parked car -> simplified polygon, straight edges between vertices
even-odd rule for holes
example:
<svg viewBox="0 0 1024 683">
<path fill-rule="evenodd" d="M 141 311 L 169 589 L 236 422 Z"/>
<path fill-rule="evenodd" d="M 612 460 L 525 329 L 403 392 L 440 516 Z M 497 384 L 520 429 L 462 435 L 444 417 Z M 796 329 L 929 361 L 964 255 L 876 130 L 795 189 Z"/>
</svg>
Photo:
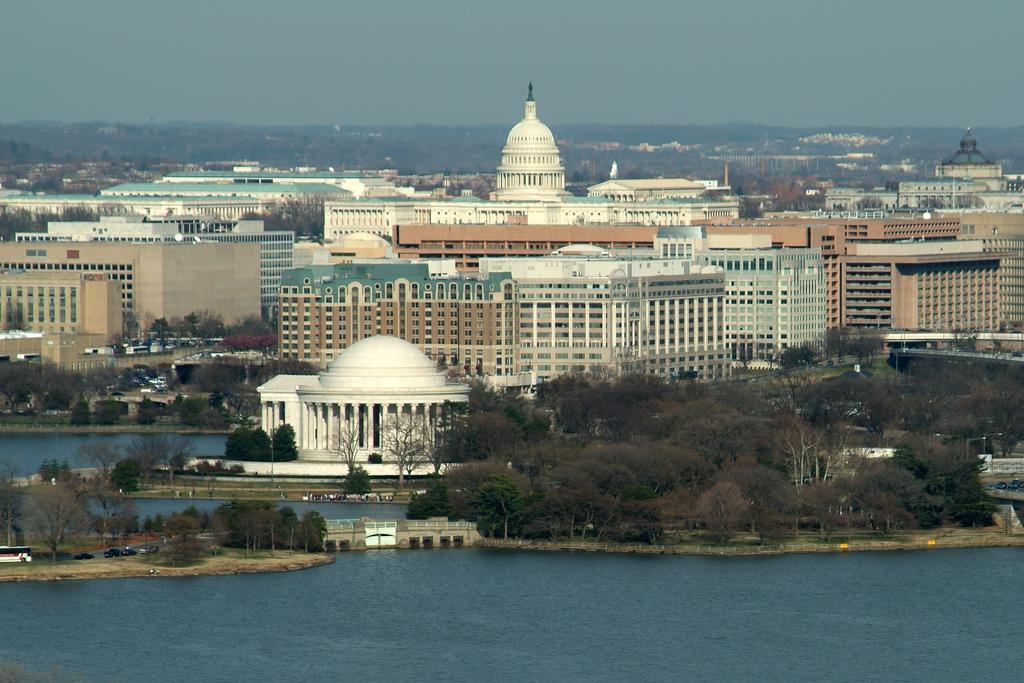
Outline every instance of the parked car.
<svg viewBox="0 0 1024 683">
<path fill-rule="evenodd" d="M 133 556 L 138 554 L 138 551 L 135 549 L 130 547 L 126 547 L 121 550 L 121 554 L 124 556 Z"/>
<path fill-rule="evenodd" d="M 81 552 L 74 555 L 74 560 L 89 560 L 94 559 L 94 555 L 90 553 L 86 552 Z"/>
<path fill-rule="evenodd" d="M 122 556 L 123 554 L 121 550 L 116 548 L 110 548 L 103 552 L 105 558 L 109 558 L 118 557 Z"/>
<path fill-rule="evenodd" d="M 138 554 L 146 554 L 159 552 L 159 547 L 154 545 L 150 546 L 144 546 L 137 549 Z"/>
</svg>

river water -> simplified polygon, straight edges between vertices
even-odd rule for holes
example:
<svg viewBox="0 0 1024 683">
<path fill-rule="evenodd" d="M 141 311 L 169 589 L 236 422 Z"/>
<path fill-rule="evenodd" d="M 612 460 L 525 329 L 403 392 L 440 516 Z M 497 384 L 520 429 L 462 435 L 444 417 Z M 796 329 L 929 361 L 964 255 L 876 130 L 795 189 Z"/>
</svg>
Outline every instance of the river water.
<svg viewBox="0 0 1024 683">
<path fill-rule="evenodd" d="M 71 467 L 89 467 L 93 465 L 80 458 L 78 451 L 83 444 L 103 444 L 124 447 L 137 437 L 139 433 L 106 433 L 84 434 L 56 432 L 52 433 L 20 433 L 0 434 L 0 468 L 6 469 L 7 463 L 13 464 L 16 476 L 27 476 L 37 472 L 41 463 L 47 459 L 67 460 Z M 221 434 L 185 434 L 180 436 L 191 445 L 195 456 L 223 456 L 226 436 Z"/>
<path fill-rule="evenodd" d="M 343 680 L 573 681 L 682 680 L 959 681 L 1014 678 L 1019 603 L 1015 591 L 1022 554 L 1017 548 L 735 558 L 538 553 L 467 549 L 342 553 L 332 565 L 290 574 L 138 579 L 0 585 L 0 660 L 19 662 L 32 669 L 60 668 L 94 680 L 146 681 Z"/>
<path fill-rule="evenodd" d="M 97 681 L 386 680 L 717 680 L 954 681 L 1014 678 L 1020 549 L 986 549 L 740 558 L 533 553 L 469 550 L 385 551 L 338 554 L 336 564 L 290 574 L 0 584 L 0 662 L 17 662 L 36 670 L 60 669 Z M 47 457 L 75 461 L 77 445 L 92 440 L 126 444 L 134 435 L 0 435 L 0 461 L 13 461 L 21 474 L 32 474 Z M 405 508 L 394 506 L 288 502 L 300 513 L 314 508 L 329 518 L 401 517 Z M 140 516 L 173 512 L 189 504 L 212 509 L 222 500 L 136 500 Z M 222 453 L 224 436 L 189 435 L 198 455 Z"/>
</svg>

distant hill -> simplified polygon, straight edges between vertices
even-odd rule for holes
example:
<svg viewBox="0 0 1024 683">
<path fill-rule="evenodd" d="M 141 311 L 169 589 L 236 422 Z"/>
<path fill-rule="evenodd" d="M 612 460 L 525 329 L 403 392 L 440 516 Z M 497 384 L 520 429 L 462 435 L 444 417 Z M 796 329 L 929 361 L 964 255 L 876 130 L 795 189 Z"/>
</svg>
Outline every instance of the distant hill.
<svg viewBox="0 0 1024 683">
<path fill-rule="evenodd" d="M 491 173 L 497 165 L 509 126 L 244 126 L 221 123 L 126 124 L 97 122 L 68 124 L 51 122 L 0 124 L 0 164 L 63 159 L 190 163 L 245 159 L 281 166 L 308 166 L 346 168 L 395 168 L 404 173 Z M 621 174 L 700 174 L 715 178 L 721 173 L 723 157 L 791 156 L 824 159 L 809 167 L 831 176 L 829 156 L 870 153 L 874 165 L 907 161 L 918 165 L 917 174 L 929 175 L 932 163 L 954 152 L 964 130 L 949 128 L 878 128 L 847 126 L 791 128 L 744 123 L 713 125 L 552 125 L 566 164 L 567 177 L 582 180 L 605 177 L 612 161 L 617 161 Z M 1024 171 L 1024 127 L 975 130 L 982 153 L 1003 163 L 1007 171 Z"/>
<path fill-rule="evenodd" d="M 38 163 L 52 160 L 53 156 L 48 150 L 40 148 L 26 142 L 11 140 L 0 139 L 0 163 L 10 164 Z"/>
</svg>

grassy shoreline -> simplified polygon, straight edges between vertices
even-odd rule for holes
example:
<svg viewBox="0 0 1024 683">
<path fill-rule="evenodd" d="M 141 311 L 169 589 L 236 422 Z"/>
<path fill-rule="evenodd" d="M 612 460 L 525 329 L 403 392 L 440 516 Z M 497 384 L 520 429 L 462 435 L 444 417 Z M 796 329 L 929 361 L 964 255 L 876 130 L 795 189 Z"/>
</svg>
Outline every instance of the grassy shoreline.
<svg viewBox="0 0 1024 683">
<path fill-rule="evenodd" d="M 830 543 L 788 542 L 771 545 L 740 544 L 723 546 L 679 543 L 675 544 L 656 545 L 583 541 L 555 541 L 512 539 L 507 540 L 484 538 L 474 546 L 479 548 L 541 552 L 587 552 L 676 555 L 719 556 L 774 556 L 794 554 L 904 551 L 975 548 L 1024 547 L 1024 534 L 1007 534 L 1001 532 L 963 534 L 954 532 L 919 534 L 890 539 L 866 539 L 836 540 Z"/>
<path fill-rule="evenodd" d="M 30 563 L 0 565 L 0 583 L 131 578 L 145 577 L 149 578 L 230 575 L 253 573 L 292 572 L 333 563 L 334 556 L 322 553 L 302 553 L 291 551 L 277 551 L 273 557 L 266 552 L 252 554 L 246 559 L 240 551 L 225 549 L 218 554 L 189 565 L 173 566 L 167 564 L 157 556 L 141 556 L 96 560 L 51 562 L 41 557 Z"/>
</svg>

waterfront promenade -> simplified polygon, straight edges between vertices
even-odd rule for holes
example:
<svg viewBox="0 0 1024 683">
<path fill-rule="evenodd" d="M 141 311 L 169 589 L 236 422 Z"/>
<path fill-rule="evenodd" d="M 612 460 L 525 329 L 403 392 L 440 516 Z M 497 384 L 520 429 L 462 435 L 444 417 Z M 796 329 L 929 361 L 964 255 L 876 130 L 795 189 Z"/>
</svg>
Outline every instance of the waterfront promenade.
<svg viewBox="0 0 1024 683">
<path fill-rule="evenodd" d="M 918 534 L 892 539 L 864 539 L 838 540 L 828 543 L 803 542 L 797 541 L 763 545 L 741 544 L 721 546 L 695 543 L 691 544 L 663 544 L 611 543 L 591 541 L 552 541 L 525 539 L 505 539 L 481 538 L 473 545 L 480 548 L 558 552 L 583 552 L 726 556 L 764 556 L 815 553 L 871 552 L 886 551 L 955 549 L 960 548 L 1024 547 L 1024 534 L 1007 534 L 1000 531 L 989 533 L 958 533 L 954 531 L 942 534 Z"/>
</svg>

